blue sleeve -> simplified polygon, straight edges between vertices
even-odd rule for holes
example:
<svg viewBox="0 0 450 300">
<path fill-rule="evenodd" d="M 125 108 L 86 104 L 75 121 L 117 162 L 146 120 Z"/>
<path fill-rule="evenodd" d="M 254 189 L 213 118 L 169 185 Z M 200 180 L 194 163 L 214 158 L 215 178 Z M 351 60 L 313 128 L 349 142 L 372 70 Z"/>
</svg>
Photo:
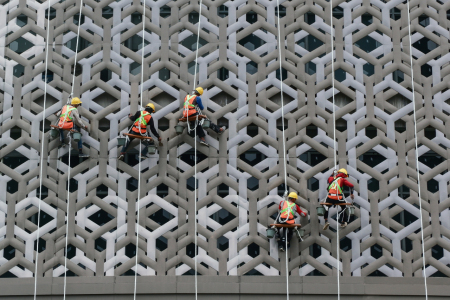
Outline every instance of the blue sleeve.
<svg viewBox="0 0 450 300">
<path fill-rule="evenodd" d="M 200 109 L 203 110 L 204 108 L 204 106 L 203 106 L 201 98 L 197 96 L 196 99 L 197 104 Z"/>
</svg>

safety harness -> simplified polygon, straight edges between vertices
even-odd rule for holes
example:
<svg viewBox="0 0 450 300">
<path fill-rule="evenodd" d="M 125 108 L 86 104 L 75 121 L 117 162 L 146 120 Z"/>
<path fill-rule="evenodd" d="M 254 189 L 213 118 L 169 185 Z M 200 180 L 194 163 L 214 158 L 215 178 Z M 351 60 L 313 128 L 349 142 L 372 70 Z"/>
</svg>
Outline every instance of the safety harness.
<svg viewBox="0 0 450 300">
<path fill-rule="evenodd" d="M 340 178 L 341 177 L 336 177 L 328 187 L 328 192 L 329 190 L 328 196 L 338 197 L 337 201 L 338 200 L 340 200 L 339 198 L 341 195 L 344 199 L 343 195 L 343 191 L 341 187 L 338 182 Z M 337 190 L 339 192 L 335 194 L 334 193 L 330 193 L 330 190 L 335 191 Z"/>
</svg>

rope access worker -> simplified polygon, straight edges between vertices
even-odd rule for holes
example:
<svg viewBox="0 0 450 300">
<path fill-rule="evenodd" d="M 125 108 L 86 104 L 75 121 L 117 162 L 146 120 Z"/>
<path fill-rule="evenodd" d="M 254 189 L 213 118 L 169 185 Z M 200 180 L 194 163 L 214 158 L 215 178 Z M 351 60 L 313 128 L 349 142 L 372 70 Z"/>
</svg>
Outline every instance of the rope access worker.
<svg viewBox="0 0 450 300">
<path fill-rule="evenodd" d="M 343 169 L 339 169 L 336 176 L 330 176 L 328 179 L 328 195 L 325 203 L 337 204 L 346 202 L 343 191 L 344 186 L 350 187 L 350 196 L 353 201 L 354 197 L 353 193 L 354 189 L 354 185 L 347 180 L 349 176 L 346 169 L 342 168 Z M 338 221 L 340 222 L 342 228 L 345 228 L 347 226 L 347 222 L 345 222 L 346 212 L 346 207 L 338 205 L 340 208 L 340 217 Z M 331 205 L 325 205 L 325 211 L 324 216 L 325 224 L 323 230 L 327 230 L 329 226 L 328 217 L 329 213 L 328 211 Z"/>
<path fill-rule="evenodd" d="M 203 87 L 197 87 L 192 93 L 191 95 L 186 95 L 184 101 L 184 105 L 183 109 L 182 116 L 186 118 L 193 116 L 200 115 L 200 110 L 205 110 L 200 97 L 203 93 Z M 195 128 L 197 136 L 200 138 L 200 143 L 206 146 L 209 146 L 205 139 L 205 133 L 202 127 L 193 120 L 190 124 L 190 128 Z M 219 134 L 223 133 L 224 129 L 211 122 L 210 128 Z"/>
<path fill-rule="evenodd" d="M 148 103 L 144 111 L 138 111 L 133 115 L 128 116 L 130 120 L 134 121 L 131 131 L 136 135 L 147 136 L 147 126 L 149 126 L 152 133 L 161 143 L 161 138 L 155 128 L 153 119 L 151 113 L 156 112 L 154 104 Z M 131 137 L 128 137 L 127 142 L 123 147 L 120 155 L 118 158 L 119 160 L 123 160 L 128 147 L 135 138 Z M 141 154 L 141 158 L 145 159 L 147 158 L 148 148 L 144 147 Z M 143 143 L 149 146 L 149 144 L 145 139 Z"/>
<path fill-rule="evenodd" d="M 63 147 L 66 145 L 64 141 L 64 130 L 75 130 L 80 131 L 80 128 L 84 128 L 88 132 L 88 127 L 84 124 L 77 109 L 82 104 L 81 100 L 77 97 L 71 99 L 71 105 L 66 105 L 59 111 L 54 114 L 60 117 L 58 124 L 58 126 L 60 133 L 60 142 Z M 86 154 L 82 154 L 82 141 L 81 138 L 78 142 L 79 157 L 90 157 Z"/>
<path fill-rule="evenodd" d="M 295 224 L 295 213 L 297 212 L 299 216 L 306 217 L 308 212 L 302 210 L 299 206 L 295 203 L 298 198 L 298 196 L 295 192 L 291 192 L 288 196 L 288 201 L 284 200 L 280 202 L 278 209 L 278 216 L 275 224 Z M 286 229 L 287 231 L 287 236 L 288 248 L 293 234 L 293 228 L 277 228 L 278 238 L 278 242 L 279 250 L 283 252 L 285 251 L 286 239 Z"/>
</svg>

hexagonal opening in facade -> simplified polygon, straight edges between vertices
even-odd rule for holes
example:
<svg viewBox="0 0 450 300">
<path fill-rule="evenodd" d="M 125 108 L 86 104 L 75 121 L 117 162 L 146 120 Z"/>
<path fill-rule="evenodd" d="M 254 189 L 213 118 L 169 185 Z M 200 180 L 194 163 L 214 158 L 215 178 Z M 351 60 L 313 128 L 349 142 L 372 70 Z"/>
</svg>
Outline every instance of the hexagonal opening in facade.
<svg viewBox="0 0 450 300">
<path fill-rule="evenodd" d="M 115 218 L 115 217 L 102 209 L 99 210 L 87 218 L 92 221 L 99 226 L 102 226 Z"/>
<path fill-rule="evenodd" d="M 372 168 L 373 168 L 379 164 L 386 160 L 386 158 L 382 155 L 380 154 L 376 151 L 372 149 L 366 152 L 358 157 L 359 160 Z"/>
<path fill-rule="evenodd" d="M 298 45 L 310 52 L 314 51 L 325 43 L 321 41 L 321 40 L 313 35 L 309 34 L 311 35 L 308 35 L 298 41 L 297 42 Z"/>
<path fill-rule="evenodd" d="M 174 218 L 176 217 L 164 209 L 161 208 L 159 209 L 147 217 L 161 226 L 165 225 L 168 222 Z"/>
<path fill-rule="evenodd" d="M 354 45 L 366 52 L 369 53 L 381 46 L 382 44 L 373 38 L 367 35 L 367 36 L 364 37 L 355 42 Z"/>
<path fill-rule="evenodd" d="M 248 35 L 240 40 L 239 41 L 238 43 L 247 49 L 251 51 L 253 51 L 261 46 L 262 46 L 267 43 L 256 35 L 252 33 Z"/>
<path fill-rule="evenodd" d="M 252 61 L 251 61 L 246 64 L 246 72 L 252 75 L 256 74 L 258 71 L 258 67 L 257 63 L 256 63 Z"/>
<path fill-rule="evenodd" d="M 134 35 L 123 42 L 123 45 L 131 50 L 135 52 L 139 51 L 143 46 L 143 41 L 144 43 L 144 47 L 148 45 L 149 43 L 146 39 L 143 40 L 142 37 L 136 34 Z"/>
<path fill-rule="evenodd" d="M 257 18 L 258 14 L 251 10 L 252 11 L 247 12 L 246 17 L 246 21 L 251 24 L 253 24 L 257 21 L 258 17 Z"/>
<path fill-rule="evenodd" d="M 18 63 L 15 67 L 14 65 L 13 71 L 13 75 L 18 78 L 19 78 L 24 75 L 24 71 L 25 69 L 23 65 L 19 64 Z"/>
<path fill-rule="evenodd" d="M 431 169 L 435 168 L 437 166 L 446 160 L 444 158 L 433 151 L 429 151 L 419 156 L 418 160 L 422 163 L 424 164 Z"/>
<path fill-rule="evenodd" d="M 75 37 L 65 43 L 65 46 L 75 52 L 75 51 L 80 52 L 84 50 L 89 47 L 92 43 L 80 36 L 78 40 L 78 48 L 77 45 L 77 38 Z"/>
<path fill-rule="evenodd" d="M 220 210 L 210 215 L 209 217 L 223 226 L 237 217 L 225 209 L 223 208 L 220 209 Z"/>
<path fill-rule="evenodd" d="M 188 49 L 192 51 L 196 51 L 197 49 L 197 40 L 198 36 L 196 34 L 192 34 L 184 39 L 179 43 Z M 200 37 L 199 36 L 198 43 L 198 49 L 199 49 L 208 43 L 207 42 L 207 41 Z"/>
<path fill-rule="evenodd" d="M 259 163 L 265 159 L 266 159 L 266 156 L 254 148 L 253 147 L 248 150 L 240 155 L 240 159 L 247 163 L 248 164 L 253 167 L 254 166 Z"/>
<path fill-rule="evenodd" d="M 17 16 L 16 20 L 16 24 L 20 27 L 25 27 L 23 26 L 27 25 L 28 21 L 28 17 L 26 15 L 22 14 L 18 16 Z"/>
<path fill-rule="evenodd" d="M 35 45 L 24 38 L 23 37 L 19 37 L 8 45 L 10 49 L 18 54 L 21 54 L 29 49 Z"/>
<path fill-rule="evenodd" d="M 425 54 L 427 54 L 440 46 L 433 41 L 426 37 L 424 37 L 412 44 L 413 47 L 422 52 Z"/>
</svg>

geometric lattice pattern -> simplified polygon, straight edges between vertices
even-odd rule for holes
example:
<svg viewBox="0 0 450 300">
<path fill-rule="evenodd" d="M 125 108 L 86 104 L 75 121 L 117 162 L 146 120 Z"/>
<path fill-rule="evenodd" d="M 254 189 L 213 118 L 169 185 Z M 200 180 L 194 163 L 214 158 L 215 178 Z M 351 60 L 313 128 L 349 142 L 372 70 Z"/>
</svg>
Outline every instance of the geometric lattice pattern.
<svg viewBox="0 0 450 300">
<path fill-rule="evenodd" d="M 280 84 L 283 85 L 288 190 L 299 192 L 299 204 L 310 213 L 300 220 L 307 234 L 300 244 L 295 237 L 288 254 L 290 276 L 332 276 L 336 265 L 336 248 L 339 241 L 342 276 L 421 277 L 423 256 L 426 259 L 426 276 L 450 276 L 450 200 L 449 196 L 450 120 L 450 1 L 410 1 L 411 32 L 409 36 L 407 5 L 401 1 L 332 1 L 295 1 L 246 1 L 204 1 L 199 17 L 199 1 L 146 1 L 144 44 L 142 40 L 143 1 L 84 1 L 79 25 L 80 1 L 71 0 L 46 2 L 11 0 L 0 5 L 0 107 L 1 111 L 0 168 L 0 277 L 52 277 L 67 276 L 170 275 L 194 275 L 194 256 L 197 251 L 199 275 L 285 275 L 285 255 L 279 256 L 275 240 L 267 240 L 265 228 L 272 222 L 285 187 Z M 340 167 L 346 167 L 355 186 L 356 213 L 337 241 L 335 216 L 328 231 L 322 231 L 323 221 L 316 213 L 318 202 L 326 196 L 327 179 L 334 167 L 334 150 Z M 164 142 L 156 154 L 140 163 L 140 177 L 137 143 L 123 161 L 118 161 L 117 137 L 132 123 L 125 117 L 139 108 L 141 85 L 145 104 L 149 99 L 156 105 L 155 121 Z M 47 132 L 71 92 L 74 73 L 74 94 L 83 100 L 80 113 L 91 130 L 83 133 L 83 150 L 91 157 L 78 159 L 75 143 L 69 166 L 68 147 L 60 148 L 58 140 L 42 139 L 42 118 Z M 195 81 L 206 90 L 202 97 L 209 119 L 228 129 L 220 137 L 211 131 L 206 138 L 211 147 L 198 146 L 195 154 L 193 138 L 186 134 L 178 136 L 174 130 L 185 95 L 191 91 Z M 197 78 L 194 78 L 198 20 L 201 24 Z M 197 212 L 194 197 L 194 155 L 197 159 Z M 425 252 L 422 256 L 420 213 L 423 218 Z M 81 32 L 76 66 L 75 47 L 78 25 Z M 415 160 L 415 121 L 420 165 Z M 196 252 L 194 222 L 198 218 L 198 243 Z M 417 166 L 420 170 L 421 200 L 418 196 Z M 337 149 L 333 149 L 334 124 L 336 128 Z M 416 107 L 412 103 L 412 69 Z M 40 230 L 37 236 L 38 208 L 40 207 Z M 282 35 L 278 36 L 277 22 L 279 15 Z M 144 54 L 143 79 L 141 83 L 142 50 Z M 46 44 L 49 48 L 46 74 Z M 137 226 L 140 241 L 136 250 Z M 281 50 L 282 70 L 278 69 Z M 45 164 L 40 175 L 40 160 Z"/>
</svg>

